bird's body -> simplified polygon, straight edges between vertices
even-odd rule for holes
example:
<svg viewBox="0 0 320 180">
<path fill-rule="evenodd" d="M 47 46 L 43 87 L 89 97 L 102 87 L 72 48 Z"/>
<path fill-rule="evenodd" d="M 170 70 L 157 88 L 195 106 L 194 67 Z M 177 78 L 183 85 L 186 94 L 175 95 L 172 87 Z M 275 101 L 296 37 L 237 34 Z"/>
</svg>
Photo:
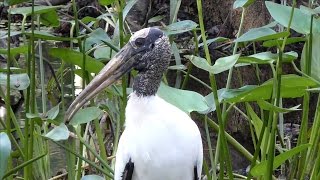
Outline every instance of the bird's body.
<svg viewBox="0 0 320 180">
<path fill-rule="evenodd" d="M 134 165 L 132 180 L 193 180 L 198 179 L 201 174 L 202 162 L 202 146 L 200 133 L 196 124 L 191 120 L 189 116 L 174 106 L 157 96 L 139 97 L 132 93 L 129 99 L 126 110 L 126 127 L 121 137 L 116 157 L 115 174 L 115 180 L 122 180 L 123 173 L 126 165 L 130 160 Z"/>
<path fill-rule="evenodd" d="M 188 115 L 176 107 L 168 103 L 156 95 L 156 93 L 160 85 L 163 73 L 167 70 L 171 57 L 171 49 L 168 37 L 160 30 L 156 28 L 146 28 L 137 32 L 132 36 L 127 44 L 120 50 L 88 85 L 70 106 L 67 113 L 66 121 L 70 120 L 75 113 L 79 109 L 89 100 L 133 68 L 139 72 L 134 78 L 133 91 L 126 106 L 126 127 L 120 139 L 116 156 L 114 180 L 200 180 L 202 165 L 202 143 L 199 129 Z"/>
</svg>

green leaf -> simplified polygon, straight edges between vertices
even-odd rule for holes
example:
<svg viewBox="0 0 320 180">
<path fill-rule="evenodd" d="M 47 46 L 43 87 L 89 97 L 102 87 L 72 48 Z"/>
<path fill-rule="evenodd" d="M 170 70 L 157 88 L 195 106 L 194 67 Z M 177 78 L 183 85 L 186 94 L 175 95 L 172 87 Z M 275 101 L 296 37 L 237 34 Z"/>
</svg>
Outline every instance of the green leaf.
<svg viewBox="0 0 320 180">
<path fill-rule="evenodd" d="M 190 31 L 194 29 L 199 25 L 193 21 L 189 20 L 183 20 L 185 21 L 181 21 L 173 23 L 169 25 L 164 28 L 164 32 L 168 35 L 179 34 L 181 33 Z"/>
<path fill-rule="evenodd" d="M 56 9 L 60 6 L 35 6 L 34 9 L 34 14 L 41 14 L 50 12 L 54 12 L 55 11 L 56 13 Z M 32 7 L 18 7 L 16 8 L 11 8 L 11 14 L 20 14 L 24 16 L 28 16 L 31 15 L 32 11 Z"/>
<path fill-rule="evenodd" d="M 319 14 L 320 13 L 320 9 L 312 9 L 308 7 L 301 5 L 299 6 L 301 7 L 299 7 L 302 12 L 306 14 L 313 15 Z"/>
<path fill-rule="evenodd" d="M 11 149 L 11 143 L 9 138 L 7 134 L 3 132 L 1 132 L 0 135 L 0 178 L 1 180 L 6 171 L 8 163 L 8 158 L 10 157 Z"/>
<path fill-rule="evenodd" d="M 320 49 L 319 51 L 320 43 L 320 34 L 318 34 L 314 33 L 312 39 L 312 46 L 311 63 L 311 77 L 312 77 L 317 80 L 320 81 Z M 305 44 L 304 46 L 301 57 L 301 69 L 303 69 L 303 71 L 306 67 L 305 68 L 306 60 L 306 53 L 308 52 L 307 47 Z"/>
<path fill-rule="evenodd" d="M 69 131 L 67 127 L 64 123 L 59 124 L 61 125 L 55 127 L 49 132 L 44 136 L 51 139 L 54 141 L 67 140 L 69 136 Z"/>
<path fill-rule="evenodd" d="M 10 77 L 10 88 L 18 90 L 22 90 L 27 89 L 30 83 L 30 80 L 27 74 L 25 73 L 21 73 L 23 74 L 11 74 Z M 6 86 L 7 80 L 7 74 L 1 73 L 0 74 L 0 85 L 2 85 Z"/>
<path fill-rule="evenodd" d="M 139 0 L 130 0 L 130 2 L 129 0 L 123 10 L 123 21 L 124 21 L 127 15 L 132 8 L 137 2 Z"/>
<path fill-rule="evenodd" d="M 235 9 L 241 7 L 245 8 L 251 5 L 251 4 L 255 2 L 255 0 L 236 0 L 233 5 L 233 9 Z"/>
<path fill-rule="evenodd" d="M 258 104 L 262 109 L 270 111 L 272 110 L 272 111 L 280 113 L 287 113 L 289 112 L 301 110 L 302 109 L 297 109 L 301 106 L 299 105 L 289 108 L 286 108 L 278 107 L 268 102 L 264 101 L 257 101 Z"/>
<path fill-rule="evenodd" d="M 250 56 L 240 57 L 237 63 L 242 63 L 259 64 L 269 64 L 275 62 L 278 58 L 278 54 L 275 54 L 268 51 L 269 52 L 263 52 L 251 55 Z M 296 59 L 298 58 L 298 54 L 296 52 L 292 51 L 291 52 L 287 52 L 283 54 L 283 62 L 291 62 Z"/>
<path fill-rule="evenodd" d="M 292 7 L 290 7 L 271 2 L 272 1 L 266 1 L 265 3 L 267 8 L 273 19 L 283 26 L 287 27 L 289 23 Z M 304 13 L 302 10 L 295 8 L 291 25 L 291 29 L 303 34 L 309 34 L 310 30 L 311 19 L 311 15 L 309 14 Z M 320 33 L 320 19 L 318 19 L 314 18 L 314 22 L 313 31 L 315 33 Z"/>
<path fill-rule="evenodd" d="M 87 123 L 95 119 L 97 119 L 102 116 L 103 113 L 102 110 L 96 107 L 89 107 L 87 108 L 81 109 L 76 113 L 72 119 L 71 118 L 70 124 L 74 126 L 81 124 Z"/>
<path fill-rule="evenodd" d="M 65 48 L 53 48 L 49 50 L 49 54 L 53 56 L 54 57 L 59 58 L 68 63 L 75 64 L 73 65 L 77 65 L 82 68 L 83 68 L 83 54 L 79 52 L 75 51 Z M 88 72 L 93 73 L 99 73 L 100 71 L 104 66 L 104 64 L 97 60 L 87 55 L 86 54 L 86 59 L 85 68 Z"/>
<path fill-rule="evenodd" d="M 217 38 L 209 39 L 205 42 L 207 42 L 207 45 L 209 45 L 214 42 L 224 42 L 230 39 L 223 37 L 215 37 Z M 200 43 L 198 46 L 198 47 L 202 47 L 204 44 L 205 43 Z"/>
<path fill-rule="evenodd" d="M 180 65 L 176 65 L 170 66 L 167 68 L 170 70 L 186 70 L 187 68 L 185 65 L 181 64 Z"/>
<path fill-rule="evenodd" d="M 8 37 L 8 31 L 0 31 L 0 39 L 3 39 Z M 21 32 L 19 31 L 11 31 L 10 33 L 10 37 L 15 36 L 21 34 Z"/>
<path fill-rule="evenodd" d="M 46 113 L 46 115 L 47 119 L 51 119 L 52 120 L 56 118 L 59 113 L 59 109 L 60 103 L 59 104 L 55 106 Z"/>
<path fill-rule="evenodd" d="M 242 35 L 237 39 L 236 38 L 235 42 L 239 42 L 256 41 L 261 41 L 274 39 L 283 38 L 289 36 L 289 32 L 281 32 L 277 33 L 277 32 L 269 28 L 262 27 L 260 28 L 255 28 L 251 29 L 247 32 Z"/>
<path fill-rule="evenodd" d="M 266 47 L 277 47 L 282 45 L 283 41 L 284 40 L 280 39 L 278 40 L 271 40 L 263 42 L 263 46 Z M 290 37 L 292 38 L 287 38 L 286 45 L 293 44 L 298 42 L 302 42 L 306 41 L 306 38 L 302 37 Z"/>
<path fill-rule="evenodd" d="M 213 74 L 218 74 L 227 70 L 228 70 L 233 67 L 235 63 L 236 63 L 240 56 L 240 54 L 235 54 L 237 55 L 233 55 L 225 57 L 224 57 L 217 59 L 214 65 L 212 66 L 210 66 L 206 60 L 206 59 L 192 55 L 190 57 L 189 55 L 185 56 L 188 59 L 197 67 L 204 70 L 209 72 Z"/>
<path fill-rule="evenodd" d="M 305 150 L 311 145 L 309 144 L 305 144 L 298 146 L 294 148 L 283 153 L 282 153 L 274 158 L 273 169 L 274 170 L 277 168 L 287 160 L 291 158 L 293 156 L 304 150 Z M 255 177 L 263 175 L 266 172 L 267 168 L 267 160 L 265 160 L 253 167 L 250 172 Z"/>
<path fill-rule="evenodd" d="M 30 119 L 36 118 L 40 118 L 40 115 L 39 114 L 27 113 L 26 112 L 26 117 Z"/>
<path fill-rule="evenodd" d="M 92 46 L 96 44 L 100 44 L 106 42 L 111 43 L 109 44 L 113 44 L 112 40 L 110 38 L 105 31 L 101 28 L 98 28 L 96 29 L 88 35 L 88 38 L 86 40 L 85 49 L 87 50 L 91 48 L 92 48 Z"/>
<path fill-rule="evenodd" d="M 248 103 L 248 112 L 251 118 L 251 122 L 253 125 L 255 130 L 254 132 L 256 133 L 257 137 L 260 137 L 260 135 L 263 123 L 262 121 L 254 111 L 250 105 Z M 263 147 L 262 145 L 261 147 Z"/>
<path fill-rule="evenodd" d="M 148 20 L 148 23 L 154 23 L 160 21 L 166 17 L 162 15 L 158 15 L 158 16 L 153 17 Z"/>
<path fill-rule="evenodd" d="M 115 2 L 115 0 L 99 0 L 99 3 L 104 6 L 107 6 Z"/>
<path fill-rule="evenodd" d="M 40 20 L 43 24 L 47 26 L 51 26 L 55 27 L 59 26 L 59 18 L 56 9 L 60 6 L 34 6 L 34 14 L 40 15 Z M 28 16 L 31 15 L 32 11 L 32 7 L 19 7 L 15 8 L 12 8 L 11 10 L 11 14 L 20 14 L 24 16 Z"/>
<path fill-rule="evenodd" d="M 176 22 L 178 14 L 179 9 L 181 4 L 181 0 L 170 0 L 170 14 L 169 23 L 171 24 L 175 22 Z"/>
<path fill-rule="evenodd" d="M 110 60 L 110 58 L 111 58 L 117 53 L 110 48 L 111 47 L 100 47 L 98 48 L 94 51 L 94 57 L 97 59 L 106 59 Z"/>
<path fill-rule="evenodd" d="M 22 3 L 31 1 L 29 0 L 4 0 L 4 5 L 8 6 L 9 5 L 10 6 Z"/>
<path fill-rule="evenodd" d="M 230 89 L 223 93 L 223 98 L 227 100 L 225 101 L 232 102 L 240 102 L 257 101 L 270 99 L 271 97 L 273 85 L 273 79 L 271 79 L 259 86 L 251 85 L 249 85 L 245 86 L 238 89 Z M 283 75 L 282 78 L 281 85 L 280 96 L 284 98 L 294 98 L 303 96 L 306 90 L 310 87 L 314 87 L 318 84 L 307 77 L 303 77 L 295 75 L 290 74 L 288 75 Z"/>
<path fill-rule="evenodd" d="M 56 36 L 53 35 L 47 32 L 43 31 L 39 31 L 35 30 L 34 33 L 34 38 L 42 39 L 43 40 L 47 40 L 62 41 L 66 41 L 77 40 L 77 38 L 62 37 Z M 30 32 L 25 32 L 24 34 L 28 36 L 30 36 L 33 34 Z"/>
<path fill-rule="evenodd" d="M 159 96 L 169 103 L 177 107 L 188 114 L 194 111 L 203 112 L 203 111 L 207 111 L 209 107 L 208 106 L 204 97 L 196 92 L 178 89 L 170 87 L 164 84 L 161 84 L 159 89 L 157 93 Z"/>
<path fill-rule="evenodd" d="M 215 105 L 213 93 L 208 94 L 206 97 L 205 95 L 205 99 L 209 108 L 207 111 L 200 112 L 198 113 L 204 114 L 211 113 L 209 112 L 214 112 L 216 109 L 216 105 Z M 221 103 L 223 99 L 223 95 L 222 97 L 223 93 L 227 90 L 224 88 L 220 89 L 218 91 L 218 97 L 219 103 Z"/>
<path fill-rule="evenodd" d="M 88 175 L 84 176 L 80 179 L 83 180 L 104 180 L 106 179 L 102 177 L 97 175 Z"/>
<path fill-rule="evenodd" d="M 41 14 L 40 17 L 40 21 L 43 25 L 53 27 L 58 27 L 60 24 L 59 19 L 59 15 L 58 17 L 57 11 L 49 11 L 51 12 Z"/>
<path fill-rule="evenodd" d="M 24 46 L 14 47 L 10 49 L 11 56 L 12 54 L 13 56 L 17 54 L 26 53 L 27 53 L 28 49 L 28 46 L 26 45 Z M 0 54 L 5 54 L 6 56 L 7 52 L 7 49 L 0 49 Z"/>
</svg>

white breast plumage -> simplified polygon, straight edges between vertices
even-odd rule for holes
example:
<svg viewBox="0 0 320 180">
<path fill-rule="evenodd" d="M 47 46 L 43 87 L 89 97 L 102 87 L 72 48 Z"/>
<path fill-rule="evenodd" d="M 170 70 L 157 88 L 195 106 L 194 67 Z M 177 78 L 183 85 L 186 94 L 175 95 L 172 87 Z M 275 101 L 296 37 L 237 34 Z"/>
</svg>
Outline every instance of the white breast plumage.
<svg viewBox="0 0 320 180">
<path fill-rule="evenodd" d="M 196 168 L 198 176 L 201 174 L 202 160 L 202 145 L 200 133 L 195 123 L 191 120 L 189 116 L 174 106 L 157 96 L 139 97 L 133 93 L 129 99 L 126 110 L 126 128 L 121 137 L 116 157 L 115 176 L 115 180 L 121 180 L 122 173 L 130 159 L 134 165 L 133 180 L 194 180 L 194 168 Z"/>
</svg>

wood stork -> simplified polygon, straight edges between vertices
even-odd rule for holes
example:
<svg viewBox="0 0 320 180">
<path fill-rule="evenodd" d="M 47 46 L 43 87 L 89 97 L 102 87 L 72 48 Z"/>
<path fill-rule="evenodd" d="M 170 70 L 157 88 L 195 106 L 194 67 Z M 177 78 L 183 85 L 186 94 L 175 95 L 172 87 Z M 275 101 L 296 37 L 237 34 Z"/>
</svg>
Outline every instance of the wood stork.
<svg viewBox="0 0 320 180">
<path fill-rule="evenodd" d="M 89 100 L 101 91 L 133 68 L 139 71 L 134 80 L 133 87 L 133 91 L 130 95 L 126 109 L 126 116 L 125 129 L 121 136 L 116 156 L 114 180 L 199 180 L 201 174 L 203 153 L 201 137 L 198 127 L 190 117 L 178 108 L 168 103 L 156 95 L 158 89 L 161 81 L 162 75 L 169 65 L 171 55 L 169 39 L 162 31 L 156 28 L 146 28 L 137 32 L 131 37 L 129 41 L 87 86 L 70 106 L 67 112 L 66 120 L 69 120 L 75 113 L 79 109 Z"/>
</svg>

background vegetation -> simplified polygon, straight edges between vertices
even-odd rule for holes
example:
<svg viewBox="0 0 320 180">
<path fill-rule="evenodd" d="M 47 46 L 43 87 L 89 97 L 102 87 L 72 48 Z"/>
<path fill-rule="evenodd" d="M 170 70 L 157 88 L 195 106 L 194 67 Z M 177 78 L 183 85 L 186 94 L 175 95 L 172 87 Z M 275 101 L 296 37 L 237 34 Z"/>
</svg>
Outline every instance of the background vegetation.
<svg viewBox="0 0 320 180">
<path fill-rule="evenodd" d="M 307 5 L 297 7 L 296 2 L 279 4 L 266 0 L 265 5 L 272 18 L 272 22 L 264 26 L 244 31 L 243 27 L 248 8 L 256 3 L 254 0 L 235 0 L 232 7 L 241 11 L 241 17 L 236 36 L 232 39 L 225 37 L 210 37 L 204 26 L 204 12 L 201 0 L 196 0 L 197 16 L 196 21 L 178 18 L 181 0 L 170 0 L 169 16 L 156 15 L 147 19 L 145 26 L 157 25 L 170 36 L 172 47 L 172 63 L 164 77 L 158 95 L 193 116 L 202 130 L 205 155 L 203 170 L 203 179 L 248 179 L 252 178 L 263 179 L 283 178 L 288 179 L 320 179 L 320 96 L 320 56 L 319 52 L 320 42 L 320 2 L 309 0 Z M 126 43 L 133 32 L 135 21 L 127 15 L 139 0 L 99 0 L 101 9 L 93 6 L 100 14 L 95 17 L 79 17 L 82 8 L 73 0 L 70 9 L 72 15 L 64 13 L 61 6 L 47 6 L 28 3 L 24 0 L 5 0 L 2 4 L 8 8 L 6 28 L 0 35 L 1 40 L 7 42 L 6 47 L 0 50 L 0 54 L 5 60 L 0 69 L 0 88 L 1 104 L 6 115 L 0 119 L 0 179 L 112 179 L 115 154 L 119 137 L 122 132 L 125 118 L 124 113 L 131 80 L 137 73 L 133 71 L 119 82 L 108 88 L 83 109 L 78 112 L 67 126 L 63 121 L 64 113 L 69 104 L 74 98 L 78 90 L 85 87 L 95 74 L 99 72 L 107 61 Z M 239 112 L 249 130 L 247 144 L 238 141 L 226 131 L 230 115 L 235 111 Z M 236 161 L 230 154 L 230 149 L 234 149 L 248 160 L 247 168 L 242 172 L 234 168 Z M 247 68 L 254 68 L 255 83 L 245 84 L 242 80 L 245 75 L 240 71 Z M 61 173 L 52 172 L 56 165 L 52 160 L 56 156 L 64 156 L 66 164 Z M 217 48 L 223 48 L 223 57 L 214 60 L 209 47 L 212 43 Z M 191 82 L 195 86 L 207 89 L 211 93 L 203 94 L 187 89 Z M 223 88 L 219 88 L 217 78 L 224 71 L 227 75 L 226 82 Z M 293 125 L 288 127 L 287 123 L 296 124 L 298 128 L 298 136 L 296 142 L 288 131 L 293 132 Z M 67 27 L 64 36 L 54 33 L 57 27 Z M 22 110 L 15 111 L 16 97 L 24 104 Z M 207 77 L 207 81 L 199 74 L 194 74 L 195 69 L 202 69 Z M 230 87 L 235 79 L 240 83 L 240 87 Z M 53 148 L 54 144 L 63 150 L 57 154 Z M 294 121 L 292 113 L 299 113 L 299 120 Z M 293 73 L 285 73 L 284 67 L 291 67 Z M 11 43 L 14 37 L 19 37 L 18 45 Z M 301 46 L 299 51 L 291 50 L 294 45 Z M 20 19 L 21 24 L 11 23 L 16 18 Z M 75 86 L 75 77 L 80 77 L 81 81 Z M 217 140 L 213 141 L 212 133 L 217 134 Z M 178 40 L 186 38 L 185 45 Z M 261 73 L 267 69 L 268 75 Z M 294 102 L 287 106 L 286 102 Z M 314 98 L 316 103 L 310 103 Z"/>
</svg>

